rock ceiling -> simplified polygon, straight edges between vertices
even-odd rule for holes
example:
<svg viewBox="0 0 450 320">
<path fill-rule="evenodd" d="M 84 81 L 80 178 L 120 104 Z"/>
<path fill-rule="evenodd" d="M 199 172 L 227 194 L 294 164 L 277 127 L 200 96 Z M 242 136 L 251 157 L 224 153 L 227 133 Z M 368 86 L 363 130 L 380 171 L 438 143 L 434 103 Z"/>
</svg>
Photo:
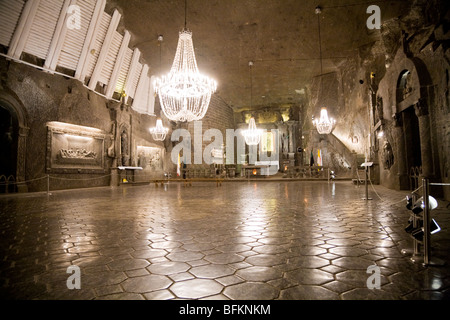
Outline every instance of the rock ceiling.
<svg viewBox="0 0 450 320">
<path fill-rule="evenodd" d="M 169 71 L 175 54 L 179 33 L 184 27 L 186 13 L 187 28 L 193 32 L 193 39 L 198 66 L 201 72 L 215 78 L 218 83 L 217 95 L 230 106 L 236 109 L 252 106 L 268 106 L 293 103 L 298 103 L 304 99 L 305 89 L 320 73 L 318 17 L 315 13 L 316 6 L 321 5 L 320 23 L 323 64 L 323 73 L 332 72 L 350 57 L 354 57 L 360 48 L 371 45 L 379 39 L 379 31 L 366 28 L 366 22 L 370 15 L 365 12 L 369 5 L 378 5 L 381 10 L 381 21 L 394 18 L 406 13 L 411 1 L 407 0 L 378 1 L 352 0 L 323 0 L 319 2 L 307 0 L 187 0 L 187 11 L 184 0 L 107 0 L 107 11 L 117 8 L 123 15 L 121 27 L 128 30 L 132 35 L 130 46 L 140 48 L 144 61 L 150 65 L 150 73 L 160 75 Z M 163 35 L 164 39 L 160 49 L 157 35 Z M 249 61 L 255 62 L 251 73 L 248 65 Z"/>
</svg>

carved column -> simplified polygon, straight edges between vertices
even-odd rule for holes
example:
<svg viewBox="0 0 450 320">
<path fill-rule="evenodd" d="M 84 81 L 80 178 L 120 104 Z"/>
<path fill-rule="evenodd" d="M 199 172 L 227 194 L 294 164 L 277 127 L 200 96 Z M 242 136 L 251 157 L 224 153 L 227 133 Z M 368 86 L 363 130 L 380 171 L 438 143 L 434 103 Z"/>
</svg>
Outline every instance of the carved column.
<svg viewBox="0 0 450 320">
<path fill-rule="evenodd" d="M 430 122 L 430 118 L 428 110 L 428 105 L 426 101 L 421 98 L 414 106 L 416 114 L 418 118 L 419 122 L 419 128 L 421 149 L 422 169 L 422 173 L 424 178 L 428 178 L 432 177 L 433 173 L 433 167 L 432 146 L 431 141 Z"/>
<path fill-rule="evenodd" d="M 398 163 L 397 164 L 397 172 L 399 187 L 400 190 L 405 190 L 409 188 L 408 176 L 407 161 L 405 151 L 406 153 L 405 139 L 403 125 L 403 119 L 401 113 L 397 113 L 393 115 L 394 125 L 394 130 L 396 138 L 395 140 L 397 145 L 396 146 L 394 162 Z"/>
<path fill-rule="evenodd" d="M 19 183 L 26 180 L 25 166 L 26 162 L 26 143 L 29 131 L 29 128 L 24 127 L 20 126 L 19 129 L 18 143 L 17 158 L 17 166 L 16 177 L 18 184 L 17 183 L 18 192 L 27 192 L 28 190 L 26 183 Z"/>
<path fill-rule="evenodd" d="M 290 121 L 288 123 L 288 128 L 289 144 L 288 151 L 289 153 L 293 153 L 294 151 L 294 132 L 293 127 L 294 123 Z"/>
</svg>

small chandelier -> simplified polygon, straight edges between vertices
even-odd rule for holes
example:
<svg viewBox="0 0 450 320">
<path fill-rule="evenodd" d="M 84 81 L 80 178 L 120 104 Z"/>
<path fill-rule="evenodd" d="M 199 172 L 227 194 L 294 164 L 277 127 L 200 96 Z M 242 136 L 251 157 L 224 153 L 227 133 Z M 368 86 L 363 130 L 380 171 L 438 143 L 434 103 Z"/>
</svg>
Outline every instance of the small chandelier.
<svg viewBox="0 0 450 320">
<path fill-rule="evenodd" d="M 261 129 L 257 129 L 255 121 L 256 120 L 252 117 L 249 122 L 249 125 L 247 130 L 243 130 L 242 134 L 243 134 L 245 141 L 247 145 L 258 145 L 260 141 L 260 138 L 262 134 L 262 130 Z"/>
<path fill-rule="evenodd" d="M 186 28 L 186 11 L 185 14 L 185 27 L 179 34 L 177 49 L 171 70 L 168 74 L 155 80 L 155 89 L 159 97 L 162 110 L 167 118 L 174 121 L 188 122 L 202 119 L 205 115 L 209 106 L 211 95 L 216 91 L 217 85 L 216 81 L 204 75 L 200 74 L 197 65 L 192 38 L 192 32 Z"/>
<path fill-rule="evenodd" d="M 313 120 L 313 125 L 316 127 L 319 134 L 330 134 L 332 131 L 336 122 L 333 118 L 329 118 L 328 115 L 326 108 L 322 108 L 320 114 L 320 119 L 318 120 Z"/>
<path fill-rule="evenodd" d="M 156 124 L 156 126 L 149 129 L 150 132 L 154 140 L 158 141 L 162 141 L 166 139 L 165 138 L 167 134 L 169 129 L 165 127 L 163 127 L 161 119 L 157 119 Z"/>
<path fill-rule="evenodd" d="M 336 122 L 333 118 L 329 118 L 327 110 L 325 107 L 321 107 L 320 118 L 319 120 L 313 120 L 313 125 L 316 127 L 319 134 L 330 134 L 334 128 Z M 319 47 L 321 75 L 320 83 L 323 94 L 323 84 L 322 77 L 323 73 L 322 54 L 321 38 L 320 27 L 320 18 L 319 16 L 321 12 L 321 8 L 319 6 L 314 10 L 318 17 L 318 27 L 319 43 Z"/>
</svg>

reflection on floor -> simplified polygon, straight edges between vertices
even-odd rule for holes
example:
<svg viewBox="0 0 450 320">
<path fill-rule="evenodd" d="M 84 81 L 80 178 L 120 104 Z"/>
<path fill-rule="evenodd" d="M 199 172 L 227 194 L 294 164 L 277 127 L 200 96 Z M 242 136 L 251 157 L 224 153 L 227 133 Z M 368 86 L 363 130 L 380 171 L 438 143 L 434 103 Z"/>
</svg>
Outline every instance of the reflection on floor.
<svg viewBox="0 0 450 320">
<path fill-rule="evenodd" d="M 450 217 L 446 202 L 440 201 L 433 215 L 443 230 L 432 237 L 432 255 L 447 262 L 444 266 L 422 266 L 401 253 L 401 249 L 412 249 L 412 238 L 404 231 L 409 215 L 403 199 L 408 192 L 392 191 L 377 185 L 370 189 L 372 200 L 364 200 L 365 189 L 348 181 L 330 182 L 292 181 L 224 182 L 220 188 L 210 183 L 196 183 L 190 188 L 178 183 L 165 184 L 163 188 L 152 185 L 97 188 L 36 194 L 0 196 L 1 267 L 0 272 L 1 298 L 6 299 L 241 299 L 448 299 L 450 280 Z M 67 281 L 71 274 L 66 271 L 70 265 L 79 266 L 81 289 L 68 290 Z M 380 288 L 368 289 L 368 268 L 375 265 L 380 269 Z"/>
</svg>

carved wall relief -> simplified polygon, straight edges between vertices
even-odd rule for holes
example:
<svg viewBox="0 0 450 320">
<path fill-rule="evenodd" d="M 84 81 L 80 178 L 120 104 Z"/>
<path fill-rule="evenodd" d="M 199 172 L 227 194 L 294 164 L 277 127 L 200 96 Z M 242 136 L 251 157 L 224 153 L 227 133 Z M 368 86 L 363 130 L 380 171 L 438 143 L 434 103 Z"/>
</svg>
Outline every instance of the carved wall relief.
<svg viewBox="0 0 450 320">
<path fill-rule="evenodd" d="M 48 128 L 47 145 L 47 172 L 68 173 L 81 173 L 104 172 L 104 144 L 105 136 L 102 130 L 58 122 L 50 122 L 46 124 Z"/>
<path fill-rule="evenodd" d="M 143 170 L 150 171 L 163 171 L 163 151 L 161 148 L 141 146 L 137 146 L 137 158 L 138 166 L 143 168 Z"/>
</svg>

